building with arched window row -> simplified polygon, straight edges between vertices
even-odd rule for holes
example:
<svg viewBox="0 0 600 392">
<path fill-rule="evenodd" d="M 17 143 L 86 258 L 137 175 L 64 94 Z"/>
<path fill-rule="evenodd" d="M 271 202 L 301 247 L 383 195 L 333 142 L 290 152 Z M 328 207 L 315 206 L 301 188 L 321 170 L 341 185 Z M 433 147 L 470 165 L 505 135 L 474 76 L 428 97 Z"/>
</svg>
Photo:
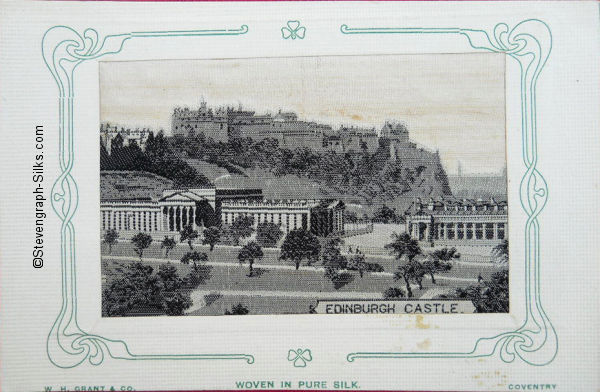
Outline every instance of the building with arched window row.
<svg viewBox="0 0 600 392">
<path fill-rule="evenodd" d="M 485 200 L 480 199 L 474 200 L 467 199 L 457 200 L 431 200 L 425 203 L 418 198 L 413 204 L 406 216 L 406 232 L 410 234 L 412 238 L 437 245 L 496 245 L 508 237 L 508 207 L 506 201 L 497 201 L 493 199 Z"/>
</svg>

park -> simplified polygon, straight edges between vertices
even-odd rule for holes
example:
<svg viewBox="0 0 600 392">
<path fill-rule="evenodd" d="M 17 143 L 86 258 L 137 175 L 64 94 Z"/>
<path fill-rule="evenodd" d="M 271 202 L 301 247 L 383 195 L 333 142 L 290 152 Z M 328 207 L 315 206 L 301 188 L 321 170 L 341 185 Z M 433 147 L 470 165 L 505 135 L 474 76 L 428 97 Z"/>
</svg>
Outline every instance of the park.
<svg viewBox="0 0 600 392">
<path fill-rule="evenodd" d="M 455 298 L 472 299 L 478 311 L 501 311 L 503 305 L 487 304 L 483 294 L 490 285 L 497 289 L 503 274 L 508 288 L 508 278 L 502 246 L 495 247 L 492 251 L 464 249 L 472 253 L 462 254 L 455 248 L 435 247 L 420 243 L 401 231 L 401 225 L 376 225 L 375 232 L 347 238 L 340 236 L 318 237 L 302 229 L 291 231 L 285 236 L 267 223 L 256 226 L 247 221 L 227 227 L 215 226 L 197 231 L 185 226 L 176 236 L 165 236 L 160 240 L 142 232 L 128 236 L 110 230 L 103 234 L 102 257 L 103 316 L 182 315 L 242 315 L 315 313 L 318 301 L 383 300 Z M 383 232 L 389 240 L 375 243 L 367 238 L 374 235 L 384 238 Z M 362 245 L 361 236 L 367 239 L 364 243 L 375 246 Z"/>
</svg>

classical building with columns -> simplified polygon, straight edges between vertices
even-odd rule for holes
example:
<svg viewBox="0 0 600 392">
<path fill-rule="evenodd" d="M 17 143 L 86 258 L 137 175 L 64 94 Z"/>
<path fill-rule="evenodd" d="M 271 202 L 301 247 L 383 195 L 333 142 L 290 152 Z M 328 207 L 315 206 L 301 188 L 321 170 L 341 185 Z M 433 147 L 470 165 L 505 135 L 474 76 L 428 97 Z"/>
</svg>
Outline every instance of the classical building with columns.
<svg viewBox="0 0 600 392">
<path fill-rule="evenodd" d="M 252 216 L 255 225 L 262 223 L 272 223 L 280 226 L 285 233 L 297 229 L 309 230 L 318 236 L 326 236 L 330 234 L 342 234 L 344 229 L 343 218 L 344 203 L 340 201 L 330 200 L 289 199 L 285 200 L 227 200 L 222 203 L 221 219 L 224 224 L 231 224 L 238 216 Z"/>
<path fill-rule="evenodd" d="M 321 236 L 337 233 L 343 233 L 343 215 L 344 205 L 341 201 L 296 199 L 290 200 L 263 200 L 262 189 L 248 188 L 206 188 L 172 189 L 167 187 L 173 183 L 161 177 L 148 173 L 122 172 L 104 172 L 101 176 L 101 200 L 100 207 L 102 231 L 113 229 L 118 231 L 143 232 L 161 234 L 179 232 L 183 227 L 190 226 L 194 229 L 222 224 L 230 225 L 239 216 L 253 216 L 254 225 L 267 222 L 278 224 L 285 233 L 295 229 L 303 228 Z M 168 188 L 160 190 L 164 185 Z"/>
<path fill-rule="evenodd" d="M 508 238 L 508 209 L 506 201 L 486 200 L 436 200 L 431 199 L 425 203 L 417 199 L 406 216 L 406 230 L 414 239 L 435 244 L 447 245 L 495 245 Z"/>
</svg>

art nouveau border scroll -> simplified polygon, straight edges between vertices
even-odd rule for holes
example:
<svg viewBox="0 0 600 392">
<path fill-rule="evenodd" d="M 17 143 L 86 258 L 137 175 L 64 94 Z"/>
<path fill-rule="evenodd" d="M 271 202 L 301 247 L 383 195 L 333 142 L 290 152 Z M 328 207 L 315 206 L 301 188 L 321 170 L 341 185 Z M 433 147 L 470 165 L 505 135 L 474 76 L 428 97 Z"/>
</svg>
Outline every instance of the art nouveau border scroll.
<svg viewBox="0 0 600 392">
<path fill-rule="evenodd" d="M 555 358 L 558 348 L 557 335 L 542 306 L 540 291 L 540 272 L 539 225 L 537 218 L 546 203 L 548 190 L 544 177 L 535 169 L 538 161 L 537 144 L 536 82 L 550 54 L 552 42 L 550 29 L 544 22 L 537 20 L 525 20 L 510 30 L 505 23 L 498 24 L 493 31 L 493 41 L 484 30 L 452 28 L 352 28 L 342 24 L 340 32 L 346 35 L 359 34 L 452 34 L 465 36 L 473 49 L 505 53 L 518 62 L 521 72 L 521 100 L 522 120 L 521 124 L 523 159 L 527 169 L 521 180 L 520 193 L 521 206 L 527 215 L 525 227 L 525 282 L 526 318 L 522 326 L 514 331 L 477 339 L 472 350 L 467 352 L 406 353 L 400 352 L 360 352 L 347 354 L 347 361 L 352 362 L 360 358 L 469 358 L 491 356 L 498 352 L 503 361 L 511 363 L 517 356 L 531 365 L 546 365 Z M 59 94 L 59 160 L 61 172 L 53 187 L 51 195 L 53 209 L 61 220 L 61 273 L 62 295 L 61 309 L 48 335 L 47 342 L 47 355 L 54 365 L 64 368 L 76 367 L 86 360 L 95 365 L 102 363 L 106 354 L 115 359 L 136 360 L 207 360 L 240 359 L 250 364 L 255 361 L 252 354 L 199 354 L 189 355 L 167 354 L 132 354 L 125 342 L 87 333 L 77 323 L 77 310 L 75 230 L 72 220 L 77 208 L 78 200 L 77 183 L 71 174 L 74 164 L 74 75 L 79 64 L 109 54 L 121 53 L 126 41 L 133 38 L 158 37 L 236 36 L 248 33 L 248 27 L 244 25 L 238 29 L 136 32 L 107 36 L 101 41 L 95 29 L 87 29 L 81 34 L 67 26 L 53 26 L 44 35 L 42 41 L 42 56 L 57 85 Z"/>
<path fill-rule="evenodd" d="M 353 362 L 357 359 L 368 358 L 388 359 L 395 358 L 470 358 L 489 357 L 497 353 L 503 362 L 512 362 L 517 357 L 529 364 L 541 366 L 551 363 L 558 353 L 558 339 L 555 329 L 543 308 L 541 294 L 539 224 L 537 218 L 547 202 L 548 187 L 544 178 L 536 167 L 538 162 L 537 139 L 536 85 L 542 69 L 546 64 L 552 48 L 552 37 L 550 27 L 541 20 L 529 19 L 519 23 L 511 29 L 504 23 L 500 23 L 495 26 L 492 37 L 484 30 L 453 28 L 356 28 L 342 25 L 340 30 L 345 35 L 366 34 L 451 34 L 466 37 L 468 43 L 473 49 L 500 53 L 504 53 L 518 62 L 521 74 L 520 82 L 522 158 L 526 168 L 520 183 L 520 201 L 527 218 L 524 230 L 525 246 L 525 285 L 526 313 L 525 322 L 516 330 L 489 337 L 481 337 L 476 340 L 472 350 L 467 352 L 356 352 L 347 354 L 347 362 Z"/>
<path fill-rule="evenodd" d="M 249 364 L 254 363 L 254 356 L 250 354 L 195 354 L 191 355 L 161 354 L 140 355 L 131 353 L 126 342 L 87 333 L 78 324 L 77 311 L 76 264 L 76 232 L 72 220 L 76 211 L 79 197 L 77 183 L 70 173 L 75 164 L 73 136 L 76 131 L 73 119 L 75 104 L 75 71 L 81 63 L 107 55 L 121 52 L 127 39 L 154 37 L 238 36 L 247 33 L 248 27 L 244 25 L 238 29 L 134 32 L 125 34 L 108 35 L 101 41 L 96 30 L 89 28 L 81 34 L 68 26 L 55 26 L 46 31 L 42 40 L 42 56 L 58 87 L 59 121 L 59 163 L 61 172 L 53 186 L 51 194 L 52 207 L 60 219 L 62 296 L 61 309 L 48 335 L 47 342 L 47 355 L 51 362 L 58 367 L 67 368 L 78 366 L 87 359 L 92 365 L 98 365 L 103 362 L 105 355 L 118 359 L 134 360 L 244 360 Z"/>
</svg>

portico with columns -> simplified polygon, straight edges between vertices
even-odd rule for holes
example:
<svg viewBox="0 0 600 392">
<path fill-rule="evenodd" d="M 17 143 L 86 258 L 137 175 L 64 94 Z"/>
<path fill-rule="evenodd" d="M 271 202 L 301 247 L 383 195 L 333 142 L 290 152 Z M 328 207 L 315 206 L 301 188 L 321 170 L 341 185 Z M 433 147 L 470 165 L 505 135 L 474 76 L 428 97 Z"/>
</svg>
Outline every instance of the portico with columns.
<svg viewBox="0 0 600 392">
<path fill-rule="evenodd" d="M 197 230 L 201 226 L 206 226 L 206 219 L 213 219 L 216 214 L 215 210 L 217 206 L 216 199 L 216 192 L 214 188 L 209 188 L 205 189 L 173 190 L 167 190 L 163 191 L 163 196 L 158 202 L 161 213 L 162 221 L 162 226 L 165 231 L 173 231 L 178 232 L 187 226 L 191 226 L 193 230 Z"/>
<path fill-rule="evenodd" d="M 427 203 L 423 203 L 418 200 L 413 207 L 411 212 L 406 217 L 406 232 L 414 239 L 435 244 L 478 245 L 495 245 L 508 238 L 508 211 L 506 202 L 498 202 L 493 199 L 487 200 L 464 200 L 438 201 L 431 200 Z"/>
</svg>

